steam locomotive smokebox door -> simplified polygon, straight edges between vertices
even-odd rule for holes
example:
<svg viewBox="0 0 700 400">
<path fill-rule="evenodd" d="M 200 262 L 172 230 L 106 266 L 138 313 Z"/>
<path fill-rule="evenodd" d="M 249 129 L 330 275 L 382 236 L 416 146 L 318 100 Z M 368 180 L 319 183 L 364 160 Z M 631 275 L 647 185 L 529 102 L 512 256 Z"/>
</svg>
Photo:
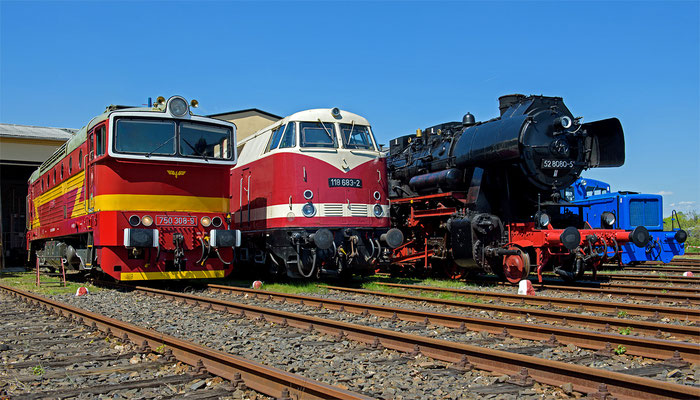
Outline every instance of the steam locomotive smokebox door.
<svg viewBox="0 0 700 400">
<path fill-rule="evenodd" d="M 625 156 L 624 133 L 620 121 L 616 118 L 611 118 L 583 124 L 582 128 L 585 129 L 589 136 L 591 142 L 590 147 L 591 152 L 590 161 L 591 166 L 596 167 L 618 167 L 623 165 L 625 160 Z"/>
<path fill-rule="evenodd" d="M 453 218 L 449 223 L 449 228 L 453 258 L 458 265 L 465 266 L 472 260 L 472 248 L 471 221 L 465 217 L 463 218 Z"/>
</svg>

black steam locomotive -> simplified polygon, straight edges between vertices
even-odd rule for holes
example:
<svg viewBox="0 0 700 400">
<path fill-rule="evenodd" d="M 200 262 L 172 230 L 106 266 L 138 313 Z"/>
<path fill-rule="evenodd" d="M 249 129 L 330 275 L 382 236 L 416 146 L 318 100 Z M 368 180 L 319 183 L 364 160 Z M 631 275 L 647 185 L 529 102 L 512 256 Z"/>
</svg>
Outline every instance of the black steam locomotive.
<svg viewBox="0 0 700 400">
<path fill-rule="evenodd" d="M 408 241 L 394 252 L 394 262 L 406 268 L 437 269 L 457 278 L 472 269 L 495 273 L 515 283 L 529 274 L 531 266 L 536 266 L 539 276 L 545 267 L 550 267 L 567 279 L 579 279 L 585 270 L 616 258 L 620 244 L 631 241 L 642 247 L 648 242 L 648 233 L 642 226 L 631 232 L 609 229 L 590 229 L 572 207 L 563 208 L 558 191 L 570 185 L 588 168 L 621 166 L 625 160 L 624 135 L 619 119 L 614 118 L 586 123 L 573 116 L 560 97 L 515 95 L 500 96 L 500 117 L 484 122 L 475 122 L 474 116 L 467 113 L 461 122 L 447 122 L 391 141 L 388 162 L 390 193 L 393 223 L 403 231 Z"/>
</svg>

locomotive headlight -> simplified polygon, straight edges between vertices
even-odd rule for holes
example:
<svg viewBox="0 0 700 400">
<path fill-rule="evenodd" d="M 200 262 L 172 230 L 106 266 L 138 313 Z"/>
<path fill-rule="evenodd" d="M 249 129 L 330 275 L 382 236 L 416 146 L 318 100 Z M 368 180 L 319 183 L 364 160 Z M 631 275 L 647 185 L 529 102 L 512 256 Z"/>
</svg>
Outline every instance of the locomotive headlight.
<svg viewBox="0 0 700 400">
<path fill-rule="evenodd" d="M 567 129 L 571 127 L 572 125 L 572 120 L 570 117 L 566 116 L 561 116 L 563 117 L 558 117 L 555 121 L 555 123 L 561 126 L 562 128 Z"/>
<path fill-rule="evenodd" d="M 538 227 L 541 228 L 545 228 L 549 225 L 550 221 L 550 218 L 547 213 L 540 211 L 538 211 L 535 216 L 535 221 Z"/>
<path fill-rule="evenodd" d="M 604 227 L 611 228 L 613 227 L 616 220 L 615 215 L 614 213 L 606 211 L 601 214 L 601 222 Z"/>
<path fill-rule="evenodd" d="M 374 199 L 378 201 L 381 199 L 381 195 L 380 192 L 376 191 L 373 194 Z"/>
<path fill-rule="evenodd" d="M 302 208 L 302 212 L 305 217 L 312 217 L 316 214 L 316 209 L 314 205 L 310 202 L 305 204 Z"/>
<path fill-rule="evenodd" d="M 173 97 L 169 102 L 168 106 L 170 113 L 174 116 L 179 117 L 184 116 L 187 111 L 188 107 L 187 102 L 183 98 L 179 97 Z"/>
<path fill-rule="evenodd" d="M 130 225 L 135 227 L 138 226 L 141 222 L 141 218 L 137 215 L 133 215 L 129 217 L 129 221 L 128 219 Z"/>
<path fill-rule="evenodd" d="M 381 205 L 377 204 L 375 204 L 373 210 L 375 217 L 380 218 L 378 217 L 382 217 L 384 213 L 383 207 Z"/>
<path fill-rule="evenodd" d="M 308 200 L 311 200 L 313 198 L 314 194 L 312 191 L 307 189 L 303 193 L 303 197 Z"/>
<path fill-rule="evenodd" d="M 148 227 L 152 225 L 153 223 L 153 219 L 151 216 L 147 215 L 146 215 L 142 217 L 141 221 L 144 226 Z"/>
<path fill-rule="evenodd" d="M 216 216 L 212 218 L 212 225 L 215 227 L 219 227 L 222 225 L 222 221 L 223 222 L 221 217 Z"/>
<path fill-rule="evenodd" d="M 205 227 L 207 227 L 211 225 L 212 221 L 210 217 L 205 216 L 200 219 L 201 224 Z"/>
</svg>

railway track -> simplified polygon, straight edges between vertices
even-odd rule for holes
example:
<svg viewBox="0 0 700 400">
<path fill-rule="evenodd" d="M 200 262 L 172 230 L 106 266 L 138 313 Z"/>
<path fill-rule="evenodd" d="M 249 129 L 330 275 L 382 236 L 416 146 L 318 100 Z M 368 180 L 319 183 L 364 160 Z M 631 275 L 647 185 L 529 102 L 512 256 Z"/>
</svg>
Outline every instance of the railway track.
<svg viewBox="0 0 700 400">
<path fill-rule="evenodd" d="M 539 285 L 543 287 L 552 287 L 573 288 L 577 290 L 579 288 L 597 288 L 620 289 L 633 289 L 631 290 L 647 293 L 655 292 L 664 293 L 677 293 L 700 294 L 700 286 L 694 287 L 670 286 L 646 285 L 630 284 L 610 282 L 603 282 L 587 280 L 571 282 L 567 282 L 557 279 L 545 279 L 542 284 L 538 282 L 536 277 L 529 278 L 533 285 Z M 477 280 L 463 280 L 466 284 L 492 285 L 496 285 L 508 287 L 514 287 L 511 283 L 505 282 L 493 277 L 484 277 Z M 388 274 L 386 275 L 376 274 L 382 277 L 391 278 Z M 562 289 L 567 291 L 570 289 Z"/>
<path fill-rule="evenodd" d="M 617 284 L 600 284 L 599 287 L 591 287 L 567 285 L 562 285 L 546 283 L 539 283 L 533 281 L 533 287 L 539 290 L 554 290 L 562 292 L 585 294 L 597 294 L 605 296 L 620 297 L 627 299 L 633 299 L 649 301 L 656 303 L 667 302 L 684 303 L 694 305 L 700 304 L 700 294 L 699 289 L 689 288 L 677 288 L 673 287 L 669 288 L 654 286 L 644 286 Z M 512 284 L 503 282 L 495 282 L 498 286 L 507 287 L 512 287 Z M 477 283 L 474 281 L 467 281 L 467 283 Z"/>
<path fill-rule="evenodd" d="M 651 337 L 661 337 L 672 338 L 676 340 L 697 340 L 700 335 L 700 328 L 693 326 L 686 326 L 674 324 L 668 324 L 650 321 L 643 321 L 597 316 L 592 316 L 575 313 L 545 310 L 536 308 L 517 307 L 513 305 L 487 304 L 483 303 L 435 298 L 360 289 L 330 286 L 321 286 L 331 290 L 373 296 L 389 298 L 405 301 L 410 301 L 435 305 L 443 307 L 451 307 L 483 311 L 492 316 L 500 315 L 504 317 L 522 318 L 527 317 L 561 326 L 574 326 L 585 329 L 590 329 L 605 332 L 611 332 L 631 328 L 638 334 Z"/>
<path fill-rule="evenodd" d="M 370 399 L 365 396 L 281 370 L 263 365 L 234 355 L 225 353 L 167 335 L 84 310 L 31 293 L 0 284 L 0 291 L 34 305 L 51 310 L 56 314 L 76 320 L 124 341 L 129 341 L 150 348 L 164 348 L 179 361 L 196 367 L 201 374 L 206 371 L 229 380 L 235 388 L 248 388 L 276 398 L 323 399 Z"/>
<path fill-rule="evenodd" d="M 413 354 L 421 354 L 427 357 L 455 364 L 456 368 L 475 368 L 501 374 L 511 374 L 512 378 L 524 381 L 533 380 L 547 385 L 558 386 L 571 383 L 575 390 L 604 398 L 609 395 L 622 399 L 635 399 L 642 398 L 651 399 L 690 398 L 700 396 L 700 388 L 677 384 L 616 372 L 555 361 L 541 358 L 405 333 L 284 311 L 262 306 L 143 287 L 134 287 L 133 290 L 168 299 L 211 309 L 229 312 L 250 319 L 263 319 L 268 322 L 285 326 L 321 332 L 345 340 L 351 340 Z"/>
<path fill-rule="evenodd" d="M 528 340 L 543 341 L 555 345 L 559 343 L 575 345 L 584 348 L 603 351 L 607 348 L 613 348 L 619 345 L 625 346 L 628 354 L 663 360 L 672 358 L 675 352 L 688 362 L 696 363 L 700 361 L 700 344 L 648 338 L 642 338 L 619 334 L 596 332 L 585 330 L 517 322 L 496 319 L 468 317 L 460 315 L 386 306 L 353 301 L 337 300 L 311 296 L 280 293 L 218 285 L 207 285 L 210 290 L 228 293 L 245 294 L 267 297 L 272 301 L 297 303 L 312 307 L 321 307 L 331 310 L 367 315 L 375 315 L 385 318 L 396 318 L 425 325 L 434 324 L 462 330 L 467 329 L 505 336 L 510 335 Z"/>
<path fill-rule="evenodd" d="M 678 275 L 671 276 L 663 274 L 635 274 L 613 273 L 598 273 L 596 277 L 596 281 L 618 281 L 637 282 L 651 284 L 667 283 L 674 284 L 682 284 L 693 285 L 700 284 L 700 277 L 685 277 Z M 593 280 L 593 275 L 589 273 L 584 274 L 584 279 Z M 556 277 L 556 275 L 552 273 L 544 273 L 543 277 Z"/>
<path fill-rule="evenodd" d="M 700 265 L 691 266 L 685 267 L 676 267 L 655 265 L 651 266 L 624 266 L 624 271 L 647 272 L 653 271 L 659 273 L 668 273 L 681 274 L 685 272 L 693 272 L 694 274 L 700 272 Z M 670 276 L 676 276 L 675 274 Z"/>
<path fill-rule="evenodd" d="M 700 266 L 700 259 L 696 258 L 680 258 L 676 257 L 669 263 L 666 265 L 677 266 Z M 656 264 L 663 264 L 657 261 L 651 261 L 646 263 L 645 264 L 653 265 Z"/>
<path fill-rule="evenodd" d="M 597 276 L 598 278 L 609 279 L 619 279 L 636 278 L 640 278 L 652 281 L 656 280 L 657 281 L 677 283 L 696 284 L 700 283 L 700 277 L 669 276 L 662 273 L 656 274 L 636 274 L 614 273 L 598 273 Z M 584 276 L 592 276 L 592 274 L 588 273 Z"/>
<path fill-rule="evenodd" d="M 77 326 L 66 319 L 57 318 L 48 312 L 40 312 L 7 295 L 0 295 L 0 303 L 2 307 L 2 330 L 0 334 L 1 352 L 3 363 L 0 373 L 3 383 L 0 389 L 0 398 L 36 399 L 107 395 L 114 398 L 151 397 L 159 396 L 163 398 L 186 396 L 193 399 L 212 399 L 231 395 L 235 391 L 227 382 L 192 367 L 181 365 L 164 354 L 127 343 L 121 343 L 120 339 L 109 336 L 85 326 Z"/>
<path fill-rule="evenodd" d="M 389 287 L 420 291 L 442 292 L 483 299 L 485 298 L 492 299 L 506 303 L 536 306 L 555 307 L 567 308 L 587 311 L 608 313 L 617 316 L 622 313 L 626 314 L 657 318 L 665 317 L 693 322 L 700 320 L 700 310 L 696 308 L 690 308 L 674 306 L 644 305 L 636 304 L 565 298 L 542 296 L 523 296 L 515 294 L 463 289 L 442 288 L 438 287 L 388 283 L 378 283 L 377 284 Z"/>
</svg>

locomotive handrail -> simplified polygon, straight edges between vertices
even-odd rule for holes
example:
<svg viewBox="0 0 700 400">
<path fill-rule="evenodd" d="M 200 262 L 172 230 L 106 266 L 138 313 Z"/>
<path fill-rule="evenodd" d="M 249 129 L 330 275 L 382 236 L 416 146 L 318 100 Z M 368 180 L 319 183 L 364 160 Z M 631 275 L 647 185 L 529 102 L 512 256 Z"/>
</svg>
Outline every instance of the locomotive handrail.
<svg viewBox="0 0 700 400">
<path fill-rule="evenodd" d="M 88 158 L 88 153 L 83 156 L 84 160 L 83 165 L 84 165 L 85 175 L 85 184 L 84 197 L 84 201 L 83 203 L 86 214 L 89 214 L 89 207 L 88 203 L 89 199 L 88 197 L 89 187 L 89 172 L 87 160 Z"/>
</svg>

